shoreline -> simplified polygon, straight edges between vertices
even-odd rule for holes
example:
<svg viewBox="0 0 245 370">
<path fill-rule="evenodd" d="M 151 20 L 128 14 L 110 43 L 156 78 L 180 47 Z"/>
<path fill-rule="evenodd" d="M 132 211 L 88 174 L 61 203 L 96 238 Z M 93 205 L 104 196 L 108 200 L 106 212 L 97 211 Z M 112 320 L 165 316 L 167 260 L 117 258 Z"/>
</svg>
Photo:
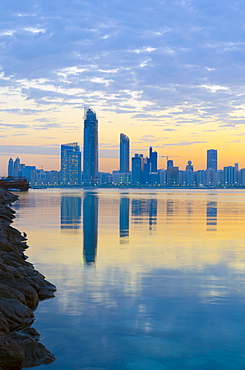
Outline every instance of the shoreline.
<svg viewBox="0 0 245 370">
<path fill-rule="evenodd" d="M 19 370 L 25 367 L 32 367 L 53 362 L 55 357 L 43 344 L 39 342 L 40 336 L 36 329 L 31 326 L 35 319 L 33 311 L 36 309 L 40 301 L 54 297 L 56 287 L 45 279 L 43 275 L 37 271 L 31 263 L 26 261 L 25 251 L 28 247 L 27 242 L 26 233 L 22 233 L 10 225 L 13 221 L 15 211 L 8 206 L 19 199 L 17 196 L 0 188 L 0 292 L 0 370 Z"/>
</svg>

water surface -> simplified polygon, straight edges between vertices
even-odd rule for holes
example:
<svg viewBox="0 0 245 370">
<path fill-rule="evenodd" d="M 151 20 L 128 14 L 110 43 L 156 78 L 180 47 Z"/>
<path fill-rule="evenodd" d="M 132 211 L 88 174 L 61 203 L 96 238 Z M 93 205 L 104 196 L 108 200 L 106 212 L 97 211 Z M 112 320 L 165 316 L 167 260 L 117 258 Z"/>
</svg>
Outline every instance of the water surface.
<svg viewBox="0 0 245 370">
<path fill-rule="evenodd" d="M 57 358 L 53 364 L 40 366 L 39 369 L 55 370 L 100 369 L 117 370 L 130 369 L 136 370 L 215 369 L 245 369 L 244 339 L 245 335 L 245 191 L 235 190 L 128 190 L 124 191 L 107 189 L 92 191 L 80 190 L 46 189 L 29 191 L 20 195 L 20 199 L 14 206 L 18 214 L 13 226 L 27 233 L 30 247 L 27 251 L 29 259 L 46 278 L 57 286 L 56 298 L 41 303 L 35 314 L 37 319 L 34 326 L 42 334 L 42 342 Z"/>
</svg>

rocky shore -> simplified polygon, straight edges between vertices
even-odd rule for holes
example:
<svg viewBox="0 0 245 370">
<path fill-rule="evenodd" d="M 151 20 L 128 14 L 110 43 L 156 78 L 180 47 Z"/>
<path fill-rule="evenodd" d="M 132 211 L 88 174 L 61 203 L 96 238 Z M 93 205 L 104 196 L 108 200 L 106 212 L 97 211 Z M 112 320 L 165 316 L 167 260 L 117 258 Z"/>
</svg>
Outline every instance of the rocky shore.
<svg viewBox="0 0 245 370">
<path fill-rule="evenodd" d="M 16 201 L 18 197 L 7 191 L 0 189 L 0 370 L 18 370 L 24 367 L 31 367 L 51 363 L 55 358 L 53 354 L 49 352 L 43 344 L 39 342 L 39 333 L 31 326 L 34 321 L 34 312 L 40 300 L 53 297 L 56 289 L 54 285 L 45 280 L 44 276 L 34 269 L 33 265 L 25 260 L 27 259 L 24 253 L 28 246 L 26 242 L 26 234 L 17 230 L 10 225 L 13 221 L 15 212 L 8 206 L 12 203 Z"/>
</svg>

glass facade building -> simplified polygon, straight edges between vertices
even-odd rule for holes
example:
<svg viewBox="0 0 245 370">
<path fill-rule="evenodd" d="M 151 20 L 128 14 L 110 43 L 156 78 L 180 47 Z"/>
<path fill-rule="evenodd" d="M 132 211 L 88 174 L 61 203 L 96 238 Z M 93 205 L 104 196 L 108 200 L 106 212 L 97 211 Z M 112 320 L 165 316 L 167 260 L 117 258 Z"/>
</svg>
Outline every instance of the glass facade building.
<svg viewBox="0 0 245 370">
<path fill-rule="evenodd" d="M 124 173 L 129 172 L 129 165 L 130 147 L 129 149 L 130 142 L 129 137 L 122 133 L 120 135 L 120 173 Z"/>
<path fill-rule="evenodd" d="M 212 168 L 216 173 L 217 169 L 217 150 L 211 149 L 209 150 L 207 150 L 207 169 Z"/>
<path fill-rule="evenodd" d="M 84 122 L 84 142 L 83 165 L 83 179 L 84 185 L 90 186 L 98 183 L 98 122 L 96 114 L 93 110 L 89 108 L 90 109 L 85 109 Z"/>
<path fill-rule="evenodd" d="M 61 145 L 61 183 L 64 185 L 80 185 L 81 183 L 81 152 L 78 143 L 74 142 L 74 143 L 65 144 Z"/>
<path fill-rule="evenodd" d="M 13 176 L 14 172 L 14 163 L 12 158 L 10 158 L 8 164 L 8 176 L 11 177 Z"/>
</svg>

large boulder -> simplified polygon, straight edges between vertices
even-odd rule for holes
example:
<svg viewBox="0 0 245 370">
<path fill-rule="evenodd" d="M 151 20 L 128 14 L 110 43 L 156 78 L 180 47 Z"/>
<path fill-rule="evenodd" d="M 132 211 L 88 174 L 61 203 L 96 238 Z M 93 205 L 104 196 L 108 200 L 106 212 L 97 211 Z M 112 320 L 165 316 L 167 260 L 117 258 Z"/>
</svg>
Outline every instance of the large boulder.
<svg viewBox="0 0 245 370">
<path fill-rule="evenodd" d="M 1 333 L 0 334 L 0 367 L 4 370 L 18 370 L 22 369 L 23 362 L 25 357 L 25 354 L 23 348 L 14 340 L 8 335 Z"/>
</svg>

